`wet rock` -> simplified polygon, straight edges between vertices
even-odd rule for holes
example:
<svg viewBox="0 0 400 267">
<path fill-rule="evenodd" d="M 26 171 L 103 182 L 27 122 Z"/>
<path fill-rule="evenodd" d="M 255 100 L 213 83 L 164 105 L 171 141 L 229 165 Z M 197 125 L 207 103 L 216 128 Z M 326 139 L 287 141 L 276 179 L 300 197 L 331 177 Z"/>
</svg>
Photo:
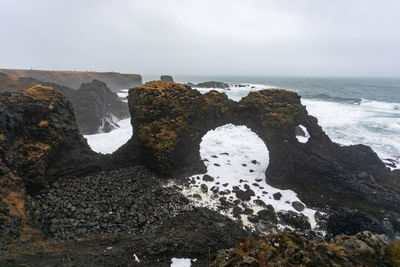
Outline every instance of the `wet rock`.
<svg viewBox="0 0 400 267">
<path fill-rule="evenodd" d="M 209 182 L 210 182 L 214 181 L 214 178 L 206 174 L 203 176 L 203 180 Z"/>
<path fill-rule="evenodd" d="M 273 194 L 273 198 L 276 200 L 280 200 L 282 196 L 283 195 L 279 192 Z"/>
<path fill-rule="evenodd" d="M 208 192 L 208 188 L 207 185 L 203 184 L 202 183 L 200 187 L 202 189 L 200 190 L 204 193 L 207 193 Z"/>
<path fill-rule="evenodd" d="M 239 190 L 236 192 L 236 197 L 243 201 L 247 201 L 251 200 L 251 196 L 255 196 L 255 194 L 253 190 L 249 189 L 245 190 L 247 191 Z"/>
<path fill-rule="evenodd" d="M 213 186 L 213 188 L 212 186 L 210 190 L 214 193 L 218 193 L 219 191 L 219 187 L 217 186 Z"/>
<path fill-rule="evenodd" d="M 392 235 L 391 229 L 387 229 L 374 217 L 368 214 L 357 212 L 343 212 L 339 213 L 336 213 L 330 216 L 328 220 L 327 228 L 329 236 L 333 237 L 340 234 L 353 235 L 359 232 L 365 231 L 369 231 L 373 233 L 380 234 L 386 233 L 384 234 Z"/>
<path fill-rule="evenodd" d="M 249 222 L 254 223 L 258 223 L 260 220 L 259 216 L 255 215 L 248 215 L 248 217 L 247 217 L 249 221 Z"/>
<path fill-rule="evenodd" d="M 264 208 L 268 207 L 267 206 L 265 202 L 261 200 L 257 199 L 253 201 L 254 203 Z"/>
<path fill-rule="evenodd" d="M 293 206 L 295 210 L 299 211 L 299 212 L 304 210 L 305 208 L 304 204 L 302 204 L 302 203 L 298 201 L 294 201 L 293 203 L 292 201 L 292 206 Z"/>
<path fill-rule="evenodd" d="M 278 216 L 282 224 L 285 224 L 293 227 L 298 230 L 305 232 L 309 230 L 311 230 L 311 226 L 307 217 L 303 214 L 292 211 L 280 211 L 282 212 L 278 212 Z"/>
<path fill-rule="evenodd" d="M 263 210 L 257 212 L 258 217 L 263 221 L 270 222 L 274 223 L 275 224 L 278 222 L 276 214 L 272 205 L 267 205 L 267 207 Z"/>
</svg>

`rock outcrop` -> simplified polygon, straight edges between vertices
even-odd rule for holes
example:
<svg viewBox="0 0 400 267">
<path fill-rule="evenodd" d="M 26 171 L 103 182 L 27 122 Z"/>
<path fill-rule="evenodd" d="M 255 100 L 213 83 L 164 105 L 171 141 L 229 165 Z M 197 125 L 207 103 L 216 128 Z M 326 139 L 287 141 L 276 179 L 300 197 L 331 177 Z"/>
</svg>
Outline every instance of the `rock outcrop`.
<svg viewBox="0 0 400 267">
<path fill-rule="evenodd" d="M 39 84 L 51 87 L 66 97 L 72 104 L 78 126 L 82 134 L 94 134 L 100 132 L 108 132 L 117 127 L 118 127 L 118 121 L 129 117 L 130 116 L 127 104 L 120 99 L 117 94 L 113 92 L 107 87 L 105 83 L 97 80 L 82 84 L 78 90 L 76 90 L 60 85 L 54 83 L 39 81 L 32 78 L 20 78 L 0 72 L 0 91 L 20 92 L 35 85 Z"/>
<path fill-rule="evenodd" d="M 358 209 L 374 216 L 381 220 L 388 217 L 396 231 L 400 230 L 398 222 L 399 218 L 400 194 L 399 180 L 384 165 L 371 148 L 361 145 L 342 147 L 332 142 L 317 123 L 317 119 L 309 115 L 300 101 L 300 97 L 294 92 L 283 90 L 270 89 L 250 93 L 239 102 L 231 101 L 225 94 L 214 91 L 204 94 L 177 83 L 156 81 L 147 83 L 143 86 L 129 89 L 129 106 L 132 117 L 133 135 L 131 140 L 113 155 L 115 161 L 122 165 L 143 164 L 165 175 L 175 176 L 204 172 L 205 168 L 199 156 L 199 147 L 202 137 L 210 130 L 228 123 L 239 125 L 245 125 L 254 131 L 265 143 L 269 151 L 270 162 L 266 174 L 268 183 L 279 188 L 294 190 L 304 202 L 311 206 L 327 210 Z M 296 127 L 299 125 L 305 126 L 310 136 L 306 143 L 300 143 L 296 138 Z"/>
<path fill-rule="evenodd" d="M 228 89 L 229 87 L 229 85 L 227 83 L 215 81 L 207 81 L 209 82 L 204 82 L 193 85 L 193 87 L 202 88 L 213 88 L 224 89 Z"/>
<path fill-rule="evenodd" d="M 399 254 L 393 256 L 392 247 L 396 246 L 396 242 L 388 246 L 388 240 L 382 235 L 374 235 L 369 232 L 361 232 L 352 236 L 337 236 L 328 243 L 311 241 L 292 233 L 270 234 L 262 238 L 249 238 L 240 243 L 239 247 L 235 249 L 222 250 L 218 252 L 216 259 L 211 266 L 217 267 L 228 266 L 331 266 L 398 266 Z"/>
<path fill-rule="evenodd" d="M 161 75 L 160 78 L 161 81 L 168 82 L 174 82 L 173 78 L 171 77 L 173 76 L 167 75 Z"/>
<path fill-rule="evenodd" d="M 48 183 L 62 176 L 70 174 L 82 174 L 96 171 L 103 165 L 101 156 L 92 151 L 80 133 L 76 123 L 71 104 L 59 93 L 50 87 L 37 85 L 21 93 L 0 92 L 0 207 L 1 211 L 0 224 L 0 235 L 3 242 L 25 242 L 34 236 L 41 235 L 39 231 L 32 228 L 38 215 L 31 197 L 46 187 Z"/>
<path fill-rule="evenodd" d="M 110 89 L 114 91 L 121 89 L 131 88 L 142 84 L 142 77 L 138 74 L 123 74 L 115 72 L 91 72 L 69 71 L 54 71 L 34 70 L 12 69 L 0 69 L 0 73 L 1 72 L 19 77 L 30 77 L 41 81 L 55 83 L 67 87 L 74 89 L 78 89 L 82 83 L 87 83 L 93 80 L 100 80 L 107 84 Z"/>
<path fill-rule="evenodd" d="M 109 90 L 105 83 L 94 79 L 92 82 L 82 84 L 80 88 L 75 95 L 69 97 L 73 105 L 78 125 L 83 134 L 92 134 L 100 132 L 108 132 L 117 127 L 118 127 L 118 121 L 122 119 L 129 118 L 130 114 L 127 104 L 120 99 L 117 94 Z"/>
</svg>

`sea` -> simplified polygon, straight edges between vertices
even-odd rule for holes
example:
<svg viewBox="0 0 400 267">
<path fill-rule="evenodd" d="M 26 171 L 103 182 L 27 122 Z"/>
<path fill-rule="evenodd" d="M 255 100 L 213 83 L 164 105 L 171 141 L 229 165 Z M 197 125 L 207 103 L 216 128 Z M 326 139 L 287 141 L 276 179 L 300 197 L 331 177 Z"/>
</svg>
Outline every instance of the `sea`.
<svg viewBox="0 0 400 267">
<path fill-rule="evenodd" d="M 341 145 L 362 144 L 371 146 L 378 155 L 391 169 L 400 168 L 400 78 L 348 78 L 282 77 L 258 77 L 236 76 L 174 76 L 174 81 L 182 83 L 197 83 L 207 81 L 219 81 L 228 83 L 230 86 L 229 90 L 215 89 L 227 94 L 231 99 L 238 101 L 252 91 L 271 88 L 278 88 L 296 91 L 301 97 L 302 104 L 305 105 L 310 115 L 315 116 L 323 129 L 333 141 Z M 157 76 L 143 75 L 144 82 L 159 79 Z M 203 93 L 216 88 L 198 89 Z M 106 153 L 111 153 L 114 148 L 109 148 Z M 125 126 L 126 122 L 123 122 L 123 128 L 127 130 Z M 129 138 L 125 133 L 124 138 Z M 125 91 L 119 95 L 124 95 Z"/>
</svg>

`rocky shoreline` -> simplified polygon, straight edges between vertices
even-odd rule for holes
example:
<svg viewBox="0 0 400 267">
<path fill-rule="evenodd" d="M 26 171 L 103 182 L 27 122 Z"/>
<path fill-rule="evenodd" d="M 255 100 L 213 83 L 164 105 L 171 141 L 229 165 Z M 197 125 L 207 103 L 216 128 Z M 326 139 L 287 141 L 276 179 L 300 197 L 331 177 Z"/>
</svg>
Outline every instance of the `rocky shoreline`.
<svg viewBox="0 0 400 267">
<path fill-rule="evenodd" d="M 193 259 L 192 266 L 205 266 L 215 261 L 213 266 L 260 266 L 267 260 L 281 266 L 310 265 L 323 262 L 348 266 L 359 266 L 362 258 L 368 259 L 367 265 L 395 266 L 400 257 L 396 252 L 400 241 L 394 241 L 400 230 L 399 191 L 395 173 L 389 171 L 369 147 L 361 146 L 339 147 L 330 140 L 301 104 L 299 96 L 293 92 L 278 90 L 265 90 L 251 93 L 240 102 L 231 101 L 223 94 L 213 91 L 204 95 L 178 83 L 157 81 L 130 90 L 128 100 L 132 117 L 133 135 L 130 141 L 109 157 L 92 152 L 79 131 L 71 104 L 51 87 L 38 85 L 19 93 L 0 93 L 0 176 L 0 263 L 11 266 L 25 264 L 36 266 L 71 265 L 105 266 L 114 265 L 153 266 L 169 266 L 173 257 Z M 216 176 L 190 177 L 196 173 L 205 173 L 206 168 L 198 154 L 200 141 L 207 131 L 228 123 L 245 124 L 258 134 L 269 149 L 270 163 L 266 171 L 267 183 L 281 188 L 294 190 L 306 205 L 319 210 L 320 228 L 329 235 L 323 236 L 312 234 L 309 221 L 299 214 L 306 208 L 300 201 L 289 203 L 295 212 L 276 211 L 265 202 L 255 201 L 260 210 L 252 210 L 250 201 L 254 191 L 244 182 L 242 188 L 225 188 L 237 198 L 229 202 L 223 184 L 210 188 L 205 184 Z M 219 200 L 219 211 L 195 205 L 205 196 L 192 192 L 190 197 L 184 190 L 190 190 L 195 185 L 208 197 Z M 311 137 L 304 143 L 298 142 L 295 128 L 303 124 Z M 262 227 L 258 228 L 246 227 L 243 218 Z M 282 198 L 282 193 L 271 193 L 271 198 L 278 200 Z M 233 217 L 223 215 L 223 210 L 232 210 Z M 263 239 L 256 236 L 273 231 Z M 286 229 L 278 229 L 277 224 L 287 225 Z"/>
</svg>

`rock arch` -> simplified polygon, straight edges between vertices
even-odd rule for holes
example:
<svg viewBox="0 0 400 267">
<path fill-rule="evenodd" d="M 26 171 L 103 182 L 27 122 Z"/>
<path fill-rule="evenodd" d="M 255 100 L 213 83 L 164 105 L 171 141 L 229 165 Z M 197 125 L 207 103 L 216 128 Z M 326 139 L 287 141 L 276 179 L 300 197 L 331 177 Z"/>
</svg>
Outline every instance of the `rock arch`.
<svg viewBox="0 0 400 267">
<path fill-rule="evenodd" d="M 164 174 L 170 175 L 178 172 L 190 172 L 202 167 L 198 152 L 201 139 L 208 131 L 229 123 L 236 125 L 244 125 L 248 127 L 260 137 L 272 151 L 272 158 L 278 157 L 281 152 L 287 150 L 291 146 L 298 146 L 295 137 L 295 126 L 301 123 L 309 128 L 312 136 L 318 136 L 328 139 L 319 127 L 312 127 L 315 119 L 307 115 L 307 112 L 300 102 L 300 97 L 294 92 L 283 90 L 264 90 L 251 93 L 239 102 L 231 101 L 225 94 L 214 91 L 204 94 L 178 83 L 168 83 L 157 81 L 131 89 L 129 95 L 129 104 L 132 117 L 133 135 L 129 146 L 131 155 L 130 160 L 142 163 Z"/>
<path fill-rule="evenodd" d="M 332 142 L 317 123 L 317 119 L 309 115 L 300 100 L 300 96 L 290 90 L 268 89 L 250 93 L 238 102 L 232 101 L 223 93 L 213 91 L 203 94 L 179 83 L 152 81 L 142 86 L 130 89 L 128 98 L 133 130 L 132 139 L 111 156 L 115 165 L 125 165 L 142 164 L 163 175 L 176 177 L 205 172 L 205 167 L 200 158 L 199 147 L 202 137 L 210 130 L 229 123 L 236 125 L 245 125 L 258 135 L 268 147 L 270 160 L 266 175 L 269 184 L 275 187 L 294 190 L 304 202 L 312 206 L 339 208 L 343 206 L 359 208 L 374 214 L 379 214 L 379 207 L 394 211 L 398 210 L 400 186 L 371 148 L 362 145 L 342 147 Z M 365 171 L 374 176 L 377 183 L 387 189 L 377 190 L 371 181 L 355 179 L 355 173 Z M 300 143 L 296 138 L 296 128 L 299 124 L 306 127 L 310 137 L 307 143 Z M 390 193 L 388 189 L 397 191 Z"/>
</svg>

